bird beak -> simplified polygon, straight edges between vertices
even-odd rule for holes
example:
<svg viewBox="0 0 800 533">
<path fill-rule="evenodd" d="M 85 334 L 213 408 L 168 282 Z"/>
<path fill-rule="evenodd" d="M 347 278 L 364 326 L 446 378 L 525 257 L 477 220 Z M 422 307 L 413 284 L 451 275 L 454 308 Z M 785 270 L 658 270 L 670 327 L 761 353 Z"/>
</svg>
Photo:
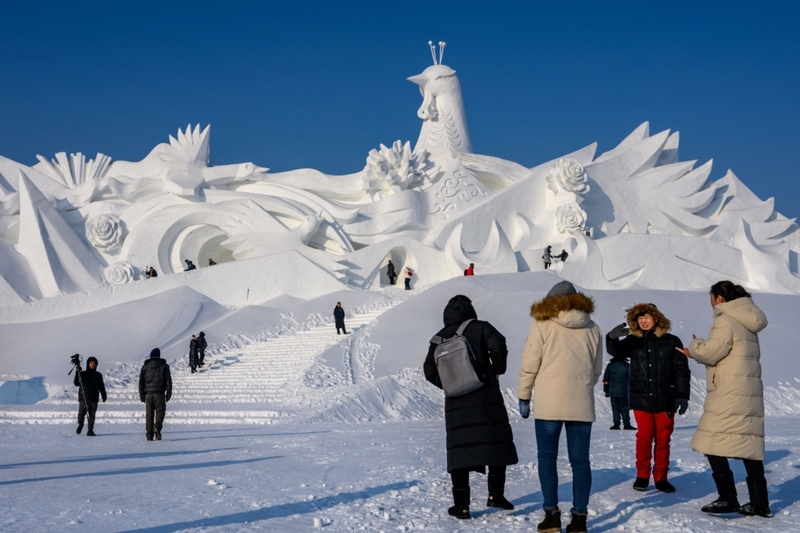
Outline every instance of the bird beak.
<svg viewBox="0 0 800 533">
<path fill-rule="evenodd" d="M 428 80 L 427 79 L 424 75 L 420 74 L 421 75 L 412 76 L 407 78 L 407 80 L 418 85 L 422 87 L 426 84 Z"/>
</svg>

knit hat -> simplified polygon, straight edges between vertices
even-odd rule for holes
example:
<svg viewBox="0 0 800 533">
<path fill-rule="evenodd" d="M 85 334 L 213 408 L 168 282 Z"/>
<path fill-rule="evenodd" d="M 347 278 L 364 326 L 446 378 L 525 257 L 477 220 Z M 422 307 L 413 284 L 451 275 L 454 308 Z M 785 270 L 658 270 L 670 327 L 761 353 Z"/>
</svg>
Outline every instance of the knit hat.
<svg viewBox="0 0 800 533">
<path fill-rule="evenodd" d="M 149 358 L 160 358 L 160 349 L 158 348 L 154 348 L 151 352 Z"/>
<path fill-rule="evenodd" d="M 559 296 L 563 296 L 573 294 L 577 292 L 574 286 L 571 282 L 564 280 L 554 285 L 546 295 L 547 298 Z"/>
</svg>

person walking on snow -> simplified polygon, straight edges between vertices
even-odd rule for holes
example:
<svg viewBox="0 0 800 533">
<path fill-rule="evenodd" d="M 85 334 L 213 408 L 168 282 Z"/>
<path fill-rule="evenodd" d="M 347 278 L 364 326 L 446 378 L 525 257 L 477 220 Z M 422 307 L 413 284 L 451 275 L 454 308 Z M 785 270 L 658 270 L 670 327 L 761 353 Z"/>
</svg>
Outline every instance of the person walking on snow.
<svg viewBox="0 0 800 533">
<path fill-rule="evenodd" d="M 691 449 L 706 454 L 720 498 L 700 509 L 707 513 L 723 513 L 736 512 L 768 518 L 772 516 L 768 499 L 768 489 L 763 463 L 765 457 L 763 384 L 761 377 L 760 350 L 758 335 L 768 324 L 765 314 L 754 303 L 750 294 L 742 287 L 726 280 L 711 286 L 710 298 L 714 319 L 708 339 L 696 338 L 682 350 L 683 354 L 706 366 L 707 395 L 704 402 L 703 413 L 691 441 Z M 740 507 L 733 474 L 730 468 L 728 458 L 742 459 L 747 475 L 746 481 L 751 502 Z"/>
<path fill-rule="evenodd" d="M 579 292 L 569 281 L 561 281 L 552 287 L 544 299 L 531 305 L 531 314 L 533 319 L 522 355 L 518 392 L 520 414 L 524 419 L 530 416 L 532 391 L 536 390 L 533 409 L 538 457 L 538 471 L 543 498 L 544 520 L 538 524 L 538 532 L 561 532 L 561 512 L 559 508 L 557 464 L 559 441 L 562 428 L 566 429 L 568 456 L 573 475 L 573 501 L 570 524 L 565 528 L 568 533 L 585 533 L 592 476 L 589 455 L 592 423 L 595 419 L 594 388 L 602 373 L 602 331 L 589 317 L 594 310 L 594 300 Z"/>
<path fill-rule="evenodd" d="M 545 249 L 542 257 L 544 264 L 544 269 L 549 269 L 552 262 L 551 250 L 551 246 L 547 245 Z"/>
<path fill-rule="evenodd" d="M 204 364 L 205 351 L 208 345 L 203 331 L 200 331 L 197 338 L 198 343 L 199 357 L 199 362 L 198 366 L 203 368 Z"/>
<path fill-rule="evenodd" d="M 386 273 L 391 285 L 395 285 L 395 283 L 397 276 L 395 269 L 395 267 L 391 260 L 389 260 L 387 266 L 387 271 Z"/>
<path fill-rule="evenodd" d="M 637 429 L 630 424 L 629 402 L 628 398 L 629 364 L 625 358 L 617 357 L 613 357 L 607 366 L 603 378 L 603 385 L 605 396 L 610 398 L 610 402 L 612 409 L 612 414 L 613 424 L 610 429 L 615 430 L 620 430 L 620 419 L 621 417 L 625 430 L 633 430 Z"/>
<path fill-rule="evenodd" d="M 191 373 L 197 373 L 197 367 L 199 364 L 199 343 L 196 335 L 192 335 L 190 342 L 189 353 L 189 362 Z"/>
<path fill-rule="evenodd" d="M 406 267 L 405 274 L 406 272 L 405 283 L 405 290 L 411 290 L 410 283 L 413 275 L 413 271 L 410 267 Z"/>
<path fill-rule="evenodd" d="M 333 313 L 335 320 L 335 324 L 337 332 L 337 335 L 340 335 L 342 331 L 346 335 L 347 333 L 344 320 L 345 318 L 345 312 L 341 305 L 341 302 L 337 302 L 335 307 Z"/>
<path fill-rule="evenodd" d="M 154 348 L 151 352 L 149 357 L 142 366 L 139 379 L 139 393 L 141 402 L 146 403 L 146 437 L 149 442 L 154 438 L 160 441 L 162 437 L 161 432 L 166 410 L 166 403 L 170 400 L 172 392 L 172 383 L 169 365 L 160 356 L 160 348 Z"/>
<path fill-rule="evenodd" d="M 518 463 L 518 459 L 512 431 L 499 384 L 499 376 L 506 372 L 507 364 L 507 350 L 505 338 L 490 323 L 478 320 L 476 312 L 469 298 L 462 295 L 455 295 L 447 304 L 443 313 L 444 327 L 437 334 L 438 339 L 447 339 L 454 336 L 463 323 L 469 321 L 462 333 L 471 348 L 485 384 L 476 390 L 460 396 L 446 397 L 444 402 L 446 431 L 447 469 L 451 476 L 454 505 L 448 509 L 448 514 L 459 519 L 471 519 L 469 510 L 470 498 L 469 472 L 485 473 L 488 465 L 488 496 L 487 507 L 510 509 L 515 508 L 504 496 L 506 466 Z M 423 367 L 426 379 L 438 388 L 443 388 L 434 354 L 437 344 L 431 341 Z"/>
<path fill-rule="evenodd" d="M 690 373 L 686 359 L 678 350 L 684 346 L 678 337 L 669 333 L 671 322 L 653 303 L 639 303 L 627 310 L 627 324 L 619 324 L 606 335 L 606 348 L 609 356 L 630 359 L 629 386 L 629 403 L 634 412 L 638 430 L 636 436 L 636 478 L 632 488 L 639 491 L 645 491 L 649 484 L 652 458 L 652 472 L 656 490 L 669 493 L 674 492 L 675 488 L 668 480 L 670 442 L 674 427 L 674 413 L 683 414 L 687 411 L 690 394 Z"/>
<path fill-rule="evenodd" d="M 554 256 L 555 257 L 559 259 L 562 263 L 565 262 L 568 257 L 569 254 L 567 253 L 565 249 L 562 249 L 561 253 Z"/>
<path fill-rule="evenodd" d="M 84 371 L 77 370 L 72 384 L 79 388 L 78 394 L 79 398 L 78 425 L 76 432 L 79 435 L 82 431 L 85 418 L 88 412 L 88 427 L 87 436 L 96 436 L 93 430 L 98 402 L 102 395 L 102 402 L 106 402 L 107 397 L 102 374 L 96 371 L 98 364 L 98 359 L 92 356 L 87 359 L 87 369 Z"/>
</svg>

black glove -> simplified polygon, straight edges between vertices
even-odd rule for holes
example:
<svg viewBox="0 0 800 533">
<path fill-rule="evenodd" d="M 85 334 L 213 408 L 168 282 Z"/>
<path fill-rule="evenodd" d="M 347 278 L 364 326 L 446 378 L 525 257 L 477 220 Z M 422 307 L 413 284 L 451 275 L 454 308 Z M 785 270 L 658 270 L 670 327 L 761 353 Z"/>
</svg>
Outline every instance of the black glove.
<svg viewBox="0 0 800 533">
<path fill-rule="evenodd" d="M 626 323 L 622 323 L 615 327 L 608 333 L 608 337 L 613 340 L 617 340 L 621 337 L 629 335 L 630 331 Z"/>
<path fill-rule="evenodd" d="M 165 402 L 169 402 L 171 397 L 171 393 L 168 393 L 165 397 Z"/>
<path fill-rule="evenodd" d="M 527 419 L 530 415 L 530 400 L 520 400 L 518 405 L 520 414 L 522 418 Z"/>
<path fill-rule="evenodd" d="M 679 415 L 684 415 L 688 408 L 688 399 L 679 398 L 675 400 L 675 409 Z"/>
<path fill-rule="evenodd" d="M 143 403 L 145 403 L 145 397 L 144 395 L 140 395 L 140 401 Z"/>
<path fill-rule="evenodd" d="M 102 401 L 104 404 L 106 402 L 106 398 L 103 398 Z"/>
</svg>

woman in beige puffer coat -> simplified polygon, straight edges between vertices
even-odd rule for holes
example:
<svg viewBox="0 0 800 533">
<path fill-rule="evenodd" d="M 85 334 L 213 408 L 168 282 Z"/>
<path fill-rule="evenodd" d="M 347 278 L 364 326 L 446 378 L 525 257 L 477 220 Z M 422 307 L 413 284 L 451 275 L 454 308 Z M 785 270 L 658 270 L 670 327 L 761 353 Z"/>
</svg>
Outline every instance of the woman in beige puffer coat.
<svg viewBox="0 0 800 533">
<path fill-rule="evenodd" d="M 704 411 L 691 442 L 691 448 L 707 455 L 719 495 L 718 499 L 702 508 L 703 512 L 714 513 L 740 512 L 747 515 L 772 516 L 770 511 L 763 462 L 765 455 L 763 386 L 761 378 L 760 348 L 757 334 L 767 326 L 767 317 L 753 302 L 750 295 L 744 288 L 729 281 L 721 281 L 711 287 L 710 296 L 714 320 L 708 339 L 695 338 L 687 349 L 679 350 L 706 367 L 707 395 L 704 404 Z M 751 502 L 739 507 L 734 479 L 728 463 L 728 457 L 744 460 Z"/>
</svg>

